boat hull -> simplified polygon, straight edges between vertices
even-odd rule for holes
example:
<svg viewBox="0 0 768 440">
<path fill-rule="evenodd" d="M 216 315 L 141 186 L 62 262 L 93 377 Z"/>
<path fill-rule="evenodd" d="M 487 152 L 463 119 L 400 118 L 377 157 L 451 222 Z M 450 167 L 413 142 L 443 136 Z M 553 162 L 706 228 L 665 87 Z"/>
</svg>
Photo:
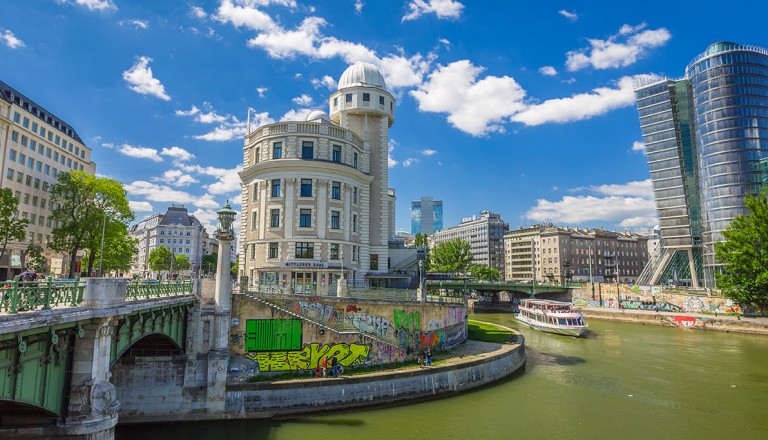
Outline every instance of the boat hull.
<svg viewBox="0 0 768 440">
<path fill-rule="evenodd" d="M 536 330 L 556 334 L 577 337 L 584 336 L 588 330 L 588 326 L 556 326 L 529 320 L 525 317 L 518 314 L 516 318 L 519 322 Z"/>
</svg>

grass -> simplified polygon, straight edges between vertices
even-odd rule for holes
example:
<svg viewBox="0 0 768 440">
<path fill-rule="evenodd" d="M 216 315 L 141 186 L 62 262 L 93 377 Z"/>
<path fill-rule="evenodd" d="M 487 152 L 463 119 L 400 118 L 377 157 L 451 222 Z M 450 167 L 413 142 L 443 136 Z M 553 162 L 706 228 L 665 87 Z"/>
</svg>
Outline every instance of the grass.
<svg viewBox="0 0 768 440">
<path fill-rule="evenodd" d="M 516 340 L 516 337 L 514 333 L 492 324 L 483 323 L 478 321 L 468 320 L 468 338 L 472 340 L 497 343 L 501 343 L 501 344 Z"/>
</svg>

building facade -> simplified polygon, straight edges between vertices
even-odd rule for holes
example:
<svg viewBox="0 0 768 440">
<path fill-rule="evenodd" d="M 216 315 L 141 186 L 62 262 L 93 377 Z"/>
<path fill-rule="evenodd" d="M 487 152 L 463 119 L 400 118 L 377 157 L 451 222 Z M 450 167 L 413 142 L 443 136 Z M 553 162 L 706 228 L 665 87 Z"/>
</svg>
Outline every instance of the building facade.
<svg viewBox="0 0 768 440">
<path fill-rule="evenodd" d="M 300 290 L 327 290 L 342 276 L 356 284 L 374 283 L 388 273 L 388 240 L 394 225 L 390 210 L 395 197 L 388 187 L 388 131 L 394 122 L 394 99 L 387 89 L 383 76 L 372 64 L 356 63 L 345 70 L 338 82 L 338 90 L 329 97 L 330 116 L 321 111 L 312 111 L 304 121 L 268 124 L 251 131 L 245 137 L 243 169 L 240 173 L 243 188 L 240 267 L 252 284 L 269 285 Z"/>
<path fill-rule="evenodd" d="M 131 227 L 130 232 L 131 236 L 138 240 L 138 252 L 134 257 L 131 270 L 131 276 L 142 278 L 157 278 L 163 275 L 150 269 L 148 263 L 149 254 L 155 249 L 162 246 L 169 249 L 174 255 L 185 255 L 190 262 L 190 269 L 181 273 L 196 274 L 201 271 L 205 272 L 207 268 L 201 268 L 202 257 L 207 254 L 217 252 L 214 248 L 215 239 L 209 236 L 205 228 L 195 216 L 190 214 L 184 206 L 179 204 L 174 204 L 163 214 L 158 213 L 148 217 Z"/>
<path fill-rule="evenodd" d="M 50 192 L 60 173 L 77 170 L 95 175 L 96 164 L 91 161 L 91 149 L 87 147 L 72 126 L 4 82 L 0 81 L 0 166 L 0 187 L 11 189 L 19 202 L 18 216 L 29 220 L 26 242 L 9 242 L 0 264 L 0 278 L 7 279 L 20 273 L 23 269 L 25 252 L 30 243 L 42 245 L 52 275 L 66 273 L 67 256 L 54 253 L 47 248 L 54 222 L 51 216 L 54 208 L 50 198 Z"/>
<path fill-rule="evenodd" d="M 435 200 L 431 197 L 421 197 L 420 201 L 411 201 L 411 233 L 414 235 L 420 233 L 430 235 L 443 229 L 443 201 Z"/>
<path fill-rule="evenodd" d="M 469 243 L 472 256 L 472 263 L 489 266 L 499 271 L 500 279 L 505 279 L 505 273 L 503 243 L 503 237 L 509 230 L 509 225 L 501 219 L 501 215 L 487 211 L 482 211 L 479 216 L 475 216 L 463 219 L 459 225 L 445 228 L 429 236 L 429 242 L 430 248 L 452 239 L 459 238 Z"/>
<path fill-rule="evenodd" d="M 641 278 L 641 282 L 648 284 L 671 281 L 696 287 L 714 287 L 714 275 L 721 267 L 714 257 L 714 244 L 722 239 L 722 232 L 736 216 L 747 213 L 743 201 L 746 195 L 759 193 L 765 177 L 760 165 L 768 156 L 768 150 L 764 146 L 768 140 L 768 50 L 760 47 L 721 42 L 712 45 L 689 64 L 681 80 L 641 81 L 635 85 L 635 94 L 661 229 L 661 246 Z"/>
<path fill-rule="evenodd" d="M 530 282 L 534 281 L 563 284 L 573 280 L 587 281 L 591 279 L 598 282 L 610 281 L 635 284 L 648 260 L 647 237 L 635 233 L 609 231 L 602 228 L 585 229 L 558 227 L 550 224 L 526 227 L 511 231 L 504 238 L 504 249 L 506 273 L 506 281 Z"/>
</svg>

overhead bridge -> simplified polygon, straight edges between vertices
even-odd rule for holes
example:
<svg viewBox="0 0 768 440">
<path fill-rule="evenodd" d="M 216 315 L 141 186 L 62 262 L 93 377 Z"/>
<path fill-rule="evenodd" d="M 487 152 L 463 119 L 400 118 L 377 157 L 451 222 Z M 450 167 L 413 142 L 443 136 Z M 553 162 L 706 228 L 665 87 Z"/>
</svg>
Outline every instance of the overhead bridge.
<svg viewBox="0 0 768 440">
<path fill-rule="evenodd" d="M 447 290 L 462 291 L 495 292 L 500 292 L 505 291 L 526 294 L 530 296 L 534 296 L 545 293 L 564 293 L 568 291 L 569 286 L 557 285 L 507 282 L 483 282 L 468 280 L 458 280 L 454 279 L 438 280 L 428 280 L 426 282 L 427 290 L 443 289 Z"/>
</svg>

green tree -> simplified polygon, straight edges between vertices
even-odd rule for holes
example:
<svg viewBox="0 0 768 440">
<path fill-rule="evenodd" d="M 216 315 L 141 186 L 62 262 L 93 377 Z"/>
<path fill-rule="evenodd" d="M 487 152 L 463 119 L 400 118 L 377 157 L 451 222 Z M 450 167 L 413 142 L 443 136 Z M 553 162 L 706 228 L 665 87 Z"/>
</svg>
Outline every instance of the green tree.
<svg viewBox="0 0 768 440">
<path fill-rule="evenodd" d="M 429 255 L 430 267 L 430 271 L 435 272 L 454 273 L 465 272 L 472 260 L 469 243 L 459 238 L 455 238 L 434 246 Z"/>
<path fill-rule="evenodd" d="M 763 310 L 768 304 L 768 194 L 765 189 L 757 196 L 748 195 L 744 201 L 749 213 L 735 218 L 723 232 L 725 240 L 715 244 L 715 254 L 717 261 L 723 264 L 723 272 L 716 274 L 717 284 L 725 295 L 742 305 L 753 305 Z"/>
<path fill-rule="evenodd" d="M 414 237 L 414 244 L 417 248 L 426 247 L 428 246 L 428 237 L 426 234 L 422 233 L 417 233 Z"/>
<path fill-rule="evenodd" d="M 189 259 L 184 254 L 180 254 L 175 257 L 174 261 L 173 270 L 176 271 L 181 271 L 188 270 L 191 266 Z"/>
<path fill-rule="evenodd" d="M 494 282 L 499 281 L 500 275 L 498 270 L 485 265 L 477 264 L 470 264 L 468 268 L 468 272 L 478 281 L 485 281 Z"/>
<path fill-rule="evenodd" d="M 148 265 L 150 270 L 158 272 L 163 271 L 170 271 L 171 263 L 171 259 L 174 258 L 172 253 L 166 246 L 160 246 L 150 251 L 148 258 Z"/>
<path fill-rule="evenodd" d="M 231 262 L 230 267 L 230 275 L 235 278 L 238 276 L 239 264 L 239 262 L 240 261 L 236 260 Z"/>
<path fill-rule="evenodd" d="M 120 182 L 113 179 L 97 177 L 77 170 L 59 174 L 57 180 L 51 191 L 51 200 L 57 205 L 51 217 L 59 223 L 52 231 L 51 249 L 70 254 L 70 263 L 69 276 L 73 277 L 78 252 L 82 249 L 89 249 L 88 271 L 92 271 L 93 263 L 101 242 L 101 233 L 104 220 L 107 219 L 107 223 L 115 221 L 127 224 L 135 217 L 128 204 L 125 190 Z"/>
<path fill-rule="evenodd" d="M 13 191 L 7 187 L 0 190 L 0 240 L 2 240 L 2 246 L 0 249 L 0 258 L 2 258 L 6 250 L 8 242 L 12 240 L 17 241 L 23 241 L 26 237 L 26 228 L 29 223 L 28 219 L 17 219 L 18 206 L 19 200 L 13 195 Z"/>
<path fill-rule="evenodd" d="M 38 244 L 34 243 L 30 243 L 26 251 L 26 255 L 25 264 L 27 268 L 32 270 L 36 272 L 45 272 L 47 269 L 47 260 L 43 254 L 44 250 L 42 246 Z"/>
<path fill-rule="evenodd" d="M 216 274 L 217 262 L 218 257 L 217 253 L 210 253 L 212 254 L 207 254 L 203 256 L 202 261 L 202 265 L 201 269 L 207 273 L 212 274 Z"/>
<path fill-rule="evenodd" d="M 101 247 L 97 250 L 95 261 L 102 260 L 102 272 L 120 271 L 125 272 L 131 269 L 133 257 L 138 253 L 138 240 L 130 236 L 127 226 L 123 223 L 115 221 L 110 222 L 108 221 L 105 232 L 104 251 L 103 257 L 100 255 Z"/>
</svg>

